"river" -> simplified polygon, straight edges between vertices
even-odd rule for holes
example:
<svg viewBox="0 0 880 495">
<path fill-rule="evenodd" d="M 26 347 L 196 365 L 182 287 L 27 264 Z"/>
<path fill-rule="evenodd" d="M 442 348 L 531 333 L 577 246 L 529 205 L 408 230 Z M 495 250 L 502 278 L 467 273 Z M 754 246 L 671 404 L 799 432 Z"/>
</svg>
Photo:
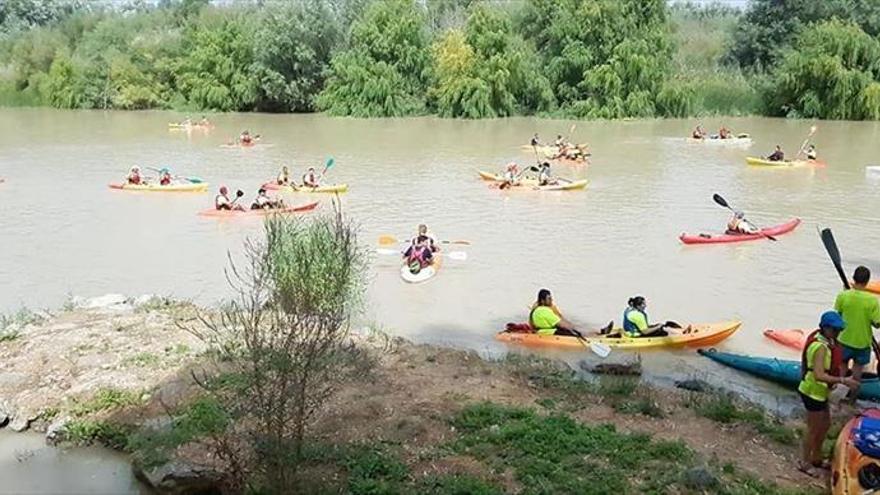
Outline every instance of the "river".
<svg viewBox="0 0 880 495">
<path fill-rule="evenodd" d="M 764 170 L 745 166 L 744 156 L 769 153 L 777 142 L 793 155 L 813 122 L 762 118 L 723 119 L 728 126 L 754 136 L 752 147 L 691 144 L 684 141 L 695 121 L 667 120 L 578 122 L 524 118 L 477 121 L 426 118 L 363 120 L 310 115 L 230 114 L 211 116 L 218 127 L 210 132 L 170 132 L 165 124 L 184 117 L 170 112 L 120 112 L 1 109 L 0 118 L 0 192 L 0 311 L 59 306 L 71 294 L 90 296 L 111 292 L 172 295 L 210 304 L 230 295 L 223 275 L 228 253 L 239 254 L 243 238 L 261 233 L 259 220 L 220 221 L 195 215 L 210 204 L 217 184 L 245 189 L 248 197 L 283 164 L 292 165 L 295 176 L 333 156 L 336 164 L 325 181 L 351 184 L 343 199 L 345 211 L 359 222 L 363 240 L 373 246 L 381 233 L 407 237 L 423 221 L 441 238 L 471 240 L 466 262 L 447 259 L 438 278 L 416 287 L 400 281 L 396 256 L 374 257 L 364 319 L 400 336 L 494 353 L 506 349 L 492 338 L 505 322 L 523 320 L 538 288 L 549 287 L 570 319 L 586 328 L 619 318 L 630 295 L 646 295 L 652 318 L 700 322 L 740 318 L 744 328 L 720 346 L 727 350 L 792 357 L 796 355 L 763 339 L 764 328 L 813 328 L 821 312 L 831 306 L 840 284 L 816 233 L 816 226 L 833 228 L 849 271 L 860 262 L 880 272 L 879 181 L 866 178 L 865 165 L 878 163 L 878 123 L 820 122 L 814 138 L 827 169 Z M 572 141 L 591 143 L 594 160 L 589 167 L 554 166 L 557 175 L 590 179 L 586 191 L 561 193 L 499 192 L 477 178 L 477 169 L 497 169 L 512 159 L 526 164 L 535 159 L 519 149 L 537 131 L 546 140 L 575 126 Z M 711 201 L 716 191 L 760 225 L 772 225 L 799 216 L 805 223 L 779 240 L 726 245 L 682 246 L 679 233 L 723 230 L 729 214 Z M 107 183 L 122 179 L 132 164 L 172 167 L 181 173 L 201 176 L 212 184 L 210 194 L 139 194 L 108 190 Z M 218 146 L 244 129 L 263 136 L 263 145 L 248 149 L 225 149 Z M 676 368 L 699 360 L 688 350 L 658 356 L 659 369 Z M 718 128 L 722 118 L 701 121 L 709 129 Z M 289 196 L 295 204 L 315 198 Z M 579 352 L 554 353 L 574 360 Z M 321 197 L 324 210 L 332 198 Z"/>
</svg>

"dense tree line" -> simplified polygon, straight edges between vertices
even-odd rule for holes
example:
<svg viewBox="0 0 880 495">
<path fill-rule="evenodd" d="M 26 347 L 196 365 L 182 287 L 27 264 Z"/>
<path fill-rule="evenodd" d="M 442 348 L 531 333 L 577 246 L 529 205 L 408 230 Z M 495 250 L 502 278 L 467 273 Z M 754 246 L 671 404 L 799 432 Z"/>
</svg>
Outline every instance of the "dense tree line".
<svg viewBox="0 0 880 495">
<path fill-rule="evenodd" d="M 165 109 L 289 112 L 325 111 L 331 114 L 364 117 L 404 116 L 431 113 L 447 117 L 479 118 L 529 114 L 556 115 L 579 118 L 607 118 L 760 113 L 770 115 L 849 119 L 877 119 L 880 114 L 880 3 L 876 0 L 753 0 L 745 12 L 719 6 L 671 4 L 664 0 L 525 0 L 514 2 L 466 0 L 320 0 L 262 1 L 213 4 L 206 0 L 161 0 L 157 4 L 134 0 L 124 5 L 73 0 L 8 0 L 0 3 L 0 103 L 74 108 Z"/>
</svg>

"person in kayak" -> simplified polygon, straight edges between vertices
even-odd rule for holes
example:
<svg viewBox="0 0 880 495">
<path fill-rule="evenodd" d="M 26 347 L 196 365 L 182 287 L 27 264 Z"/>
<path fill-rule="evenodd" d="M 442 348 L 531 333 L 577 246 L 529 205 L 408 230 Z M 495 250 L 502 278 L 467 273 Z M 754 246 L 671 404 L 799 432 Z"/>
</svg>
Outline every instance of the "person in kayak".
<svg viewBox="0 0 880 495">
<path fill-rule="evenodd" d="M 730 129 L 725 126 L 722 125 L 719 130 L 718 134 L 718 138 L 721 139 L 732 139 L 733 137 L 732 133 L 731 133 Z"/>
<path fill-rule="evenodd" d="M 283 166 L 281 170 L 276 178 L 276 184 L 281 186 L 290 184 L 290 175 L 289 170 L 287 166 Z"/>
<path fill-rule="evenodd" d="M 574 328 L 574 325 L 567 321 L 553 303 L 552 295 L 550 290 L 542 288 L 538 292 L 536 301 L 532 306 L 529 319 L 530 325 L 535 329 L 535 333 L 542 335 L 566 335 L 582 337 L 581 333 Z"/>
<path fill-rule="evenodd" d="M 620 334 L 609 334 L 609 337 L 628 337 L 632 338 L 645 337 L 660 337 L 669 335 L 665 328 L 681 328 L 680 325 L 672 321 L 651 325 L 646 312 L 647 303 L 643 296 L 634 296 L 628 300 L 628 305 L 623 314 L 623 327 Z M 689 326 L 683 333 L 690 333 L 691 330 Z"/>
<path fill-rule="evenodd" d="M 563 137 L 562 135 L 557 135 L 557 137 L 554 143 L 554 144 L 560 151 L 564 149 L 567 145 L 566 141 Z"/>
<path fill-rule="evenodd" d="M 208 127 L 211 125 L 211 124 L 204 114 L 198 124 L 199 126 Z"/>
<path fill-rule="evenodd" d="M 817 151 L 815 145 L 812 144 L 811 143 L 806 151 L 806 155 L 807 159 L 813 161 L 817 160 L 818 156 Z"/>
<path fill-rule="evenodd" d="M 698 124 L 694 129 L 692 133 L 692 138 L 695 139 L 701 139 L 699 140 L 705 139 L 706 135 L 707 135 L 705 130 L 704 129 L 701 124 Z"/>
<path fill-rule="evenodd" d="M 770 155 L 767 158 L 767 160 L 772 161 L 783 161 L 784 159 L 784 153 L 780 145 L 776 145 L 775 151 Z"/>
<path fill-rule="evenodd" d="M 229 210 L 244 211 L 245 208 L 235 203 L 236 200 L 230 200 L 226 186 L 221 186 L 219 189 L 219 194 L 215 196 L 215 210 Z"/>
<path fill-rule="evenodd" d="M 143 179 L 140 174 L 140 166 L 132 166 L 126 180 L 128 184 L 136 185 L 140 185 L 146 183 Z"/>
<path fill-rule="evenodd" d="M 549 162 L 543 162 L 540 167 L 538 178 L 538 186 L 556 185 L 559 182 L 552 178 L 550 164 Z"/>
<path fill-rule="evenodd" d="M 172 177 L 168 168 L 162 168 L 159 173 L 159 185 L 166 186 L 171 185 L 172 181 Z"/>
<path fill-rule="evenodd" d="M 239 143 L 242 145 L 249 145 L 253 144 L 254 140 L 252 136 L 250 135 L 249 130 L 244 130 L 241 134 L 239 138 Z"/>
<path fill-rule="evenodd" d="M 531 138 L 530 143 L 531 147 L 536 147 L 541 145 L 538 133 L 535 133 L 533 137 Z"/>
<path fill-rule="evenodd" d="M 510 162 L 506 167 L 506 169 L 503 175 L 503 181 L 499 185 L 499 189 L 506 189 L 515 186 L 519 185 L 520 175 L 518 165 L 514 162 Z"/>
<path fill-rule="evenodd" d="M 871 274 L 870 270 L 864 266 L 859 266 L 854 270 L 852 288 L 839 293 L 835 299 L 834 308 L 842 317 L 846 325 L 838 340 L 842 347 L 843 361 L 847 368 L 852 360 L 852 375 L 855 380 L 860 380 L 865 366 L 869 364 L 871 357 L 871 348 L 873 340 L 873 328 L 880 328 L 880 304 L 875 296 L 866 290 Z M 855 389 L 851 394 L 856 395 Z"/>
<path fill-rule="evenodd" d="M 266 189 L 264 187 L 260 187 L 258 194 L 251 206 L 251 210 L 262 209 L 271 209 L 283 207 L 283 199 L 274 199 L 268 196 Z"/>
<path fill-rule="evenodd" d="M 320 179 L 317 175 L 314 167 L 309 167 L 306 173 L 302 177 L 303 186 L 305 187 L 316 188 L 320 186 Z"/>
<path fill-rule="evenodd" d="M 837 311 L 827 311 L 820 317 L 819 330 L 815 340 L 805 347 L 802 353 L 802 379 L 798 387 L 798 391 L 806 410 L 806 432 L 802 447 L 802 457 L 798 464 L 798 469 L 806 474 L 815 477 L 819 476 L 816 470 L 826 467 L 822 461 L 822 445 L 830 426 L 830 415 L 828 403 L 831 385 L 842 384 L 855 389 L 859 384 L 855 378 L 836 376 L 831 373 L 833 348 L 838 345 L 838 339 L 847 324 Z"/>
<path fill-rule="evenodd" d="M 410 245 L 403 254 L 409 266 L 411 273 L 416 274 L 422 269 L 432 264 L 434 253 L 440 250 L 434 238 L 429 232 L 425 223 L 418 226 L 418 234 L 411 240 Z"/>
<path fill-rule="evenodd" d="M 748 234 L 757 234 L 760 230 L 745 218 L 743 211 L 736 211 L 728 223 L 727 228 L 727 233 L 735 235 Z"/>
</svg>

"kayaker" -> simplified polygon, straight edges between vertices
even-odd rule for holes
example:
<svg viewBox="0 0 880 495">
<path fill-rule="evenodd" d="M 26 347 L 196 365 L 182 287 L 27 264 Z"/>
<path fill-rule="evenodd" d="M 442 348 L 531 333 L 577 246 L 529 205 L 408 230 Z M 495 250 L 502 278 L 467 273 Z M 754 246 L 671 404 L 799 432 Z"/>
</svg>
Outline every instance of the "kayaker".
<svg viewBox="0 0 880 495">
<path fill-rule="evenodd" d="M 808 160 L 816 161 L 818 156 L 817 151 L 815 145 L 811 144 L 810 144 L 806 152 L 806 155 L 808 159 Z"/>
<path fill-rule="evenodd" d="M 532 305 L 529 321 L 537 334 L 542 335 L 570 335 L 579 337 L 583 336 L 573 327 L 575 326 L 563 318 L 559 310 L 555 307 L 550 290 L 541 288 L 538 292 L 536 302 Z"/>
<path fill-rule="evenodd" d="M 244 130 L 241 134 L 239 138 L 239 140 L 240 144 L 245 145 L 249 145 L 253 143 L 253 139 L 248 130 Z"/>
<path fill-rule="evenodd" d="M 719 139 L 730 139 L 733 137 L 731 131 L 727 127 L 722 125 L 719 131 L 718 135 Z"/>
<path fill-rule="evenodd" d="M 727 234 L 754 234 L 759 232 L 758 228 L 745 219 L 743 211 L 736 211 L 727 225 Z"/>
<path fill-rule="evenodd" d="M 772 161 L 783 161 L 784 159 L 784 153 L 780 145 L 776 145 L 776 147 L 774 153 L 773 153 L 767 157 L 767 160 Z"/>
<path fill-rule="evenodd" d="M 226 186 L 221 186 L 219 189 L 219 194 L 215 196 L 215 209 L 220 210 L 231 210 L 244 211 L 245 208 L 235 203 L 236 200 L 230 200 Z"/>
<path fill-rule="evenodd" d="M 428 227 L 424 224 L 419 224 L 417 231 L 417 235 L 413 237 L 411 241 L 411 245 L 415 245 L 417 244 L 424 243 L 430 248 L 431 252 L 435 252 L 439 251 L 439 247 L 437 246 L 437 242 L 435 236 L 429 232 Z"/>
<path fill-rule="evenodd" d="M 647 304 L 645 298 L 641 296 L 635 296 L 629 299 L 627 307 L 623 315 L 623 321 L 622 336 L 634 338 L 641 337 L 655 337 L 668 336 L 667 328 L 682 328 L 677 323 L 670 321 L 658 324 L 650 325 L 646 311 Z M 690 327 L 683 332 L 684 333 L 690 333 Z"/>
<path fill-rule="evenodd" d="M 558 135 L 556 140 L 555 141 L 555 145 L 560 151 L 566 147 L 566 143 L 565 140 L 562 135 Z"/>
<path fill-rule="evenodd" d="M 140 166 L 132 166 L 126 180 L 128 184 L 139 185 L 144 182 L 140 174 Z"/>
<path fill-rule="evenodd" d="M 551 163 L 547 162 L 542 163 L 539 171 L 538 182 L 539 186 L 553 185 L 558 184 L 556 180 L 552 178 L 551 173 L 550 164 Z"/>
<path fill-rule="evenodd" d="M 880 304 L 875 296 L 866 290 L 871 274 L 867 267 L 859 266 L 854 270 L 852 288 L 841 292 L 837 295 L 834 306 L 835 311 L 840 313 L 846 326 L 838 339 L 841 345 L 844 365 L 848 367 L 850 361 L 853 361 L 852 370 L 852 375 L 855 380 L 860 380 L 864 367 L 870 363 L 873 334 L 872 328 L 880 328 Z M 853 391 L 853 396 L 857 393 Z"/>
<path fill-rule="evenodd" d="M 858 389 L 858 381 L 854 378 L 835 376 L 831 374 L 833 348 L 838 344 L 838 339 L 847 324 L 837 311 L 828 311 L 822 314 L 816 339 L 805 348 L 802 353 L 802 378 L 798 390 L 806 411 L 806 429 L 802 449 L 802 457 L 798 464 L 798 469 L 806 474 L 814 477 L 818 476 L 817 469 L 828 468 L 822 461 L 822 445 L 830 426 L 830 414 L 828 404 L 831 385 L 842 384 L 853 389 Z"/>
<path fill-rule="evenodd" d="M 283 205 L 283 199 L 274 199 L 269 197 L 265 188 L 261 187 L 258 191 L 258 193 L 251 207 L 252 210 L 261 209 L 266 209 L 281 208 Z"/>
<path fill-rule="evenodd" d="M 199 123 L 200 126 L 207 127 L 211 125 L 208 119 L 203 115 Z"/>
<path fill-rule="evenodd" d="M 533 137 L 531 138 L 530 143 L 532 147 L 536 147 L 541 145 L 538 133 L 535 133 Z"/>
<path fill-rule="evenodd" d="M 439 250 L 432 235 L 429 234 L 426 225 L 422 224 L 418 228 L 418 233 L 411 241 L 410 245 L 403 254 L 409 266 L 411 273 L 416 274 L 423 268 L 433 263 L 433 253 Z"/>
<path fill-rule="evenodd" d="M 315 188 L 319 187 L 320 178 L 316 175 L 314 167 L 309 167 L 306 173 L 302 176 L 302 180 L 304 187 L 308 187 Z"/>
<path fill-rule="evenodd" d="M 276 179 L 277 185 L 289 185 L 290 181 L 290 175 L 289 170 L 287 166 L 283 166 Z"/>
<path fill-rule="evenodd" d="M 515 162 L 510 162 L 507 166 L 503 176 L 504 180 L 500 183 L 499 188 L 504 189 L 515 186 L 519 184 L 520 174 L 518 166 Z"/>
<path fill-rule="evenodd" d="M 160 170 L 159 184 L 163 186 L 171 185 L 172 181 L 172 177 L 168 168 L 164 168 Z"/>
<path fill-rule="evenodd" d="M 704 129 L 701 124 L 698 124 L 694 129 L 692 133 L 692 138 L 695 139 L 701 139 L 699 140 L 705 139 L 706 135 L 706 133 Z"/>
</svg>

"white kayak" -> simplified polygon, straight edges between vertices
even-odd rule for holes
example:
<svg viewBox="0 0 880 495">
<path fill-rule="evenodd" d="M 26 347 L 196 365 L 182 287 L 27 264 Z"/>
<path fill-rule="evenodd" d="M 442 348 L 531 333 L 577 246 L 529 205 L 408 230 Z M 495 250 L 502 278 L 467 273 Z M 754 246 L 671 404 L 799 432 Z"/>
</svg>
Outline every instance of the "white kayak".
<svg viewBox="0 0 880 495">
<path fill-rule="evenodd" d="M 404 262 L 401 266 L 400 271 L 401 278 L 406 282 L 415 284 L 425 282 L 431 279 L 436 275 L 440 268 L 442 259 L 441 254 L 438 252 L 433 255 L 433 264 L 421 269 L 418 273 L 414 274 L 410 271 L 408 264 Z"/>
</svg>

